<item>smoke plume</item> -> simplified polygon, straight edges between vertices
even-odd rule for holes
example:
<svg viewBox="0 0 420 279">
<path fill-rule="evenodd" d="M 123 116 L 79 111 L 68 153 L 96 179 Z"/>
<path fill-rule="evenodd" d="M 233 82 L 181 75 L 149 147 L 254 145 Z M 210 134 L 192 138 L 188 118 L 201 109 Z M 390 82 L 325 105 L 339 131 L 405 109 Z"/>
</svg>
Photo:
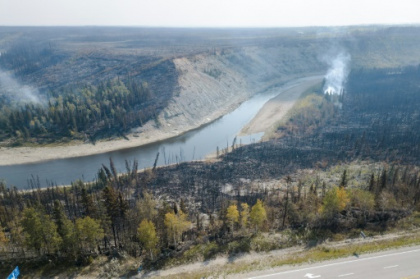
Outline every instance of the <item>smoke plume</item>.
<svg viewBox="0 0 420 279">
<path fill-rule="evenodd" d="M 14 78 L 8 73 L 3 71 L 0 68 L 0 96 L 4 96 L 7 100 L 14 104 L 20 105 L 29 103 L 38 104 L 42 105 L 45 104 L 45 100 L 42 96 L 37 89 L 30 86 L 21 84 Z"/>
<path fill-rule="evenodd" d="M 341 51 L 332 56 L 324 56 L 323 60 L 326 62 L 329 68 L 325 76 L 325 84 L 323 90 L 325 94 L 338 95 L 342 93 L 344 85 L 347 79 L 349 72 L 349 66 L 351 59 L 350 54 L 344 51 Z"/>
</svg>

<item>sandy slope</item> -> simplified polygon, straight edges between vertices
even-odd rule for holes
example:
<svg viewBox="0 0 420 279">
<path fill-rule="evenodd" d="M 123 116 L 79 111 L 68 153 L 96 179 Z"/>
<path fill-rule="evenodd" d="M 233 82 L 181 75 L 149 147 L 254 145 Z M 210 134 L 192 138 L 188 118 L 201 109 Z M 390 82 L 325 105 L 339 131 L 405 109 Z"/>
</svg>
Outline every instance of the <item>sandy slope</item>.
<svg viewBox="0 0 420 279">
<path fill-rule="evenodd" d="M 0 165 L 9 165 L 31 163 L 47 160 L 91 155 L 139 146 L 173 137 L 206 124 L 233 110 L 252 95 L 252 91 L 250 90 L 244 77 L 226 64 L 223 60 L 216 57 L 204 57 L 199 54 L 191 58 L 181 58 L 173 59 L 179 75 L 178 82 L 180 90 L 170 102 L 167 108 L 158 116 L 160 127 L 157 127 L 155 121 L 150 121 L 142 127 L 135 129 L 127 137 L 128 139 L 117 139 L 98 142 L 94 145 L 90 143 L 75 142 L 71 145 L 66 145 L 51 147 L 36 147 L 0 148 Z M 216 78 L 206 73 L 206 69 L 218 69 L 224 73 Z"/>
</svg>

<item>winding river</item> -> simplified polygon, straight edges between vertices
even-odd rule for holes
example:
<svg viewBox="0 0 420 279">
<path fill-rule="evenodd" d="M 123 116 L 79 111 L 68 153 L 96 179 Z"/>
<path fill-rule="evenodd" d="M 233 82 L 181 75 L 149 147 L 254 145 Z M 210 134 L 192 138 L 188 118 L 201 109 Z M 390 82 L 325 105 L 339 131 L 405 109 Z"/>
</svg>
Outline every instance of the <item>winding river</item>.
<svg viewBox="0 0 420 279">
<path fill-rule="evenodd" d="M 310 78 L 302 78 L 287 83 L 282 86 L 268 92 L 255 95 L 247 101 L 241 104 L 237 109 L 209 124 L 171 139 L 142 146 L 99 154 L 73 158 L 52 160 L 43 162 L 6 166 L 0 166 L 0 178 L 4 179 L 8 186 L 15 186 L 19 189 L 29 189 L 29 180 L 34 178 L 39 180 L 41 187 L 45 187 L 52 183 L 59 185 L 68 185 L 73 181 L 80 179 L 84 181 L 93 181 L 102 165 L 109 166 L 109 158 L 112 158 L 117 170 L 122 173 L 126 170 L 125 161 L 131 163 L 137 159 L 139 169 L 152 167 L 159 152 L 157 164 L 159 166 L 181 162 L 204 159 L 207 154 L 216 153 L 217 148 L 221 150 L 227 146 L 231 146 L 235 138 L 237 144 L 247 144 L 259 141 L 264 133 L 255 134 L 241 137 L 237 137 L 242 128 L 253 119 L 266 102 L 272 98 Z"/>
</svg>

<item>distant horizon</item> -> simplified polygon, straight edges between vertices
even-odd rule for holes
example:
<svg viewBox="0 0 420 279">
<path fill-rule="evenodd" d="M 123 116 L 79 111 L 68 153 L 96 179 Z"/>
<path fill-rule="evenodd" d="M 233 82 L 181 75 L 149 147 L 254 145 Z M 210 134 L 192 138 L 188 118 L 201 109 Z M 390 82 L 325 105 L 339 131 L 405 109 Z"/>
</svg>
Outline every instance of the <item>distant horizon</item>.
<svg viewBox="0 0 420 279">
<path fill-rule="evenodd" d="M 377 23 L 363 24 L 341 25 L 316 25 L 294 26 L 171 26 L 137 25 L 0 25 L 0 29 L 2 27 L 33 28 L 56 27 L 78 28 L 86 27 L 103 28 L 101 27 L 118 28 L 136 28 L 177 29 L 283 29 L 306 28 L 335 28 L 358 27 L 384 27 L 399 26 L 403 27 L 414 26 L 420 26 L 420 22 L 414 22 L 412 23 Z"/>
<path fill-rule="evenodd" d="M 36 26 L 40 27 L 65 26 L 73 27 L 80 26 L 154 27 L 169 28 L 272 28 L 305 27 L 329 27 L 375 25 L 415 25 L 420 24 L 420 19 L 418 15 L 419 5 L 416 0 L 390 0 L 386 1 L 372 0 L 355 0 L 351 1 L 329 0 L 299 0 L 284 2 L 273 0 L 211 0 L 180 0 L 176 1 L 162 0 L 88 0 L 18 0 L 0 0 L 0 26 Z"/>
</svg>

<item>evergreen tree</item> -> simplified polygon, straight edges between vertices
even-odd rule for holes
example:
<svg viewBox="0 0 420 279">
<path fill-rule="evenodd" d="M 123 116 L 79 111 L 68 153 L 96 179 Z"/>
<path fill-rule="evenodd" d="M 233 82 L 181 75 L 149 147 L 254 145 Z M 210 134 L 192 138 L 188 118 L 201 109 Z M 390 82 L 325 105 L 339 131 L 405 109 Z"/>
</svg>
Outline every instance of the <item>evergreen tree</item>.
<svg viewBox="0 0 420 279">
<path fill-rule="evenodd" d="M 108 216 L 111 222 L 111 227 L 113 235 L 115 248 L 116 246 L 117 248 L 117 230 L 116 225 L 117 227 L 118 218 L 120 215 L 118 196 L 116 192 L 112 186 L 111 185 L 107 185 L 103 190 L 103 194 L 104 202 L 107 213 Z"/>
<path fill-rule="evenodd" d="M 341 179 L 340 185 L 338 186 L 343 187 L 347 187 L 347 172 L 346 168 L 343 172 Z"/>
<path fill-rule="evenodd" d="M 368 191 L 372 193 L 376 192 L 375 191 L 375 177 L 373 173 L 372 173 L 370 177 L 368 188 Z"/>
<path fill-rule="evenodd" d="M 96 212 L 96 207 L 93 200 L 92 196 L 88 193 L 85 187 L 83 185 L 81 192 L 81 203 L 83 207 L 83 215 L 86 216 L 95 216 Z"/>
<path fill-rule="evenodd" d="M 58 200 L 54 200 L 54 209 L 53 214 L 55 223 L 57 227 L 57 231 L 60 236 L 62 240 L 60 247 L 60 251 L 61 251 L 69 257 L 73 259 L 76 255 L 77 249 L 77 241 L 74 224 L 68 219 L 61 204 Z"/>
</svg>

